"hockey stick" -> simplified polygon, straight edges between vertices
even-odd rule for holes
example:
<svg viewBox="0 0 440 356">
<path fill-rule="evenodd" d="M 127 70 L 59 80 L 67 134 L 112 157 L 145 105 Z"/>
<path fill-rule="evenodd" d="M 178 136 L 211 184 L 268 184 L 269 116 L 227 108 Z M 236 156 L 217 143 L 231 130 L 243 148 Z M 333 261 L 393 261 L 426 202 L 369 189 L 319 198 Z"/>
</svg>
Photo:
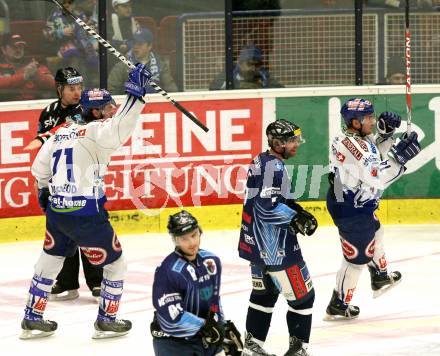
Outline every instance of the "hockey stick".
<svg viewBox="0 0 440 356">
<path fill-rule="evenodd" d="M 406 30 L 405 31 L 405 52 L 406 74 L 406 96 L 407 118 L 407 134 L 409 135 L 411 132 L 412 107 L 411 88 L 411 46 L 411 42 L 409 24 L 409 0 L 406 0 L 405 15 Z"/>
<path fill-rule="evenodd" d="M 118 51 L 108 42 L 104 39 L 92 28 L 66 8 L 57 0 L 45 0 L 51 2 L 52 2 L 61 9 L 64 13 L 68 14 L 71 18 L 91 36 L 95 39 L 117 58 L 125 64 L 131 69 L 135 68 L 135 65 L 124 56 Z M 151 81 L 149 84 L 155 91 L 163 96 L 185 115 L 206 132 L 210 131 L 206 126 L 201 123 L 197 118 L 184 108 L 181 104 L 177 102 L 163 89 L 158 85 Z"/>
</svg>

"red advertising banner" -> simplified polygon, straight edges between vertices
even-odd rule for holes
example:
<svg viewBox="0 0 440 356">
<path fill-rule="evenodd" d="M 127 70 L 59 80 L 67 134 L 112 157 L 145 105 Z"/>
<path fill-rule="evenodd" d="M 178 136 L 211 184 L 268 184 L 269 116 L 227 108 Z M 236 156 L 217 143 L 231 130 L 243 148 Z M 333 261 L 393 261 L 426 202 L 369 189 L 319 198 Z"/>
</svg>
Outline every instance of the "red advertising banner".
<svg viewBox="0 0 440 356">
<path fill-rule="evenodd" d="M 132 138 L 113 155 L 105 178 L 108 210 L 139 209 L 184 206 L 220 205 L 240 202 L 243 195 L 247 169 L 250 160 L 262 150 L 262 99 L 236 99 L 232 100 L 214 100 L 185 102 L 185 107 L 192 112 L 209 128 L 209 132 L 204 132 L 168 103 L 152 103 L 145 106 Z M 23 147 L 32 140 L 36 132 L 40 110 L 0 112 L 0 218 L 37 215 L 41 214 L 35 193 L 34 182 L 30 168 L 36 153 L 23 151 Z"/>
</svg>

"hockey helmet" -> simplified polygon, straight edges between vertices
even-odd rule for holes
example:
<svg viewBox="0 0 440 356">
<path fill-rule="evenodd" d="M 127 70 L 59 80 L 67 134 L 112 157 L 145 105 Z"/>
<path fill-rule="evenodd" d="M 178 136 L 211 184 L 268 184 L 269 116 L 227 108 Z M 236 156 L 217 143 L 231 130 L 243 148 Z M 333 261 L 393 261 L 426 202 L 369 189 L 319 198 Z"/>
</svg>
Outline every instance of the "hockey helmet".
<svg viewBox="0 0 440 356">
<path fill-rule="evenodd" d="M 58 69 L 55 75 L 55 80 L 57 96 L 60 97 L 62 96 L 62 88 L 66 85 L 83 84 L 83 78 L 81 74 L 75 69 L 71 67 L 64 67 L 66 68 L 62 68 Z"/>
<path fill-rule="evenodd" d="M 80 100 L 80 104 L 82 108 L 83 114 L 86 117 L 90 115 L 92 109 L 102 110 L 105 106 L 109 103 L 116 105 L 114 100 L 111 95 L 107 90 L 103 89 L 99 89 L 95 88 L 96 89 L 87 89 L 82 92 Z"/>
<path fill-rule="evenodd" d="M 199 228 L 198 222 L 196 218 L 188 212 L 183 210 L 175 214 L 169 216 L 167 228 L 170 235 L 174 237 L 183 235 L 196 229 Z"/>
<path fill-rule="evenodd" d="M 361 98 L 351 98 L 346 101 L 343 105 L 340 111 L 341 114 L 347 127 L 350 127 L 352 119 L 356 119 L 362 122 L 363 118 L 374 113 L 374 107 L 371 102 L 365 99 Z"/>
<path fill-rule="evenodd" d="M 59 69 L 58 69 L 55 76 L 55 81 L 57 85 L 63 85 L 82 84 L 83 82 L 83 78 L 81 74 L 75 69 L 71 67 L 67 67 Z"/>
<path fill-rule="evenodd" d="M 302 133 L 300 127 L 293 123 L 289 121 L 282 119 L 276 121 L 269 124 L 266 129 L 266 135 L 268 139 L 269 145 L 271 148 L 272 146 L 273 139 L 278 139 L 284 143 L 292 139 L 297 139 L 298 143 L 303 143 L 306 141 L 302 137 Z"/>
</svg>

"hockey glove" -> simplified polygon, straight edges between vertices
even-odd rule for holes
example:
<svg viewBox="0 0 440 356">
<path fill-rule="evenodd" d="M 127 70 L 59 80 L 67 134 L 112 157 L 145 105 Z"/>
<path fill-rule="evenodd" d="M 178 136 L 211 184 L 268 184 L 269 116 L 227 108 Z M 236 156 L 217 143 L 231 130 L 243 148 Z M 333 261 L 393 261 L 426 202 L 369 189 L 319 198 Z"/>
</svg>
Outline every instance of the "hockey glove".
<svg viewBox="0 0 440 356">
<path fill-rule="evenodd" d="M 218 321 L 218 317 L 216 313 L 210 311 L 204 325 L 200 329 L 199 331 L 201 335 L 203 340 L 206 344 L 218 346 L 222 345 L 224 338 L 225 332 L 224 327 L 221 322 Z"/>
<path fill-rule="evenodd" d="M 409 136 L 405 132 L 401 137 L 401 139 L 397 145 L 393 145 L 389 151 L 389 155 L 396 160 L 399 164 L 404 165 L 413 158 L 420 152 L 421 148 L 418 139 L 417 133 L 413 131 Z"/>
<path fill-rule="evenodd" d="M 318 225 L 316 218 L 310 213 L 303 209 L 304 210 L 297 211 L 297 214 L 293 218 L 290 223 L 290 227 L 294 230 L 295 233 L 300 233 L 303 235 L 311 236 L 317 229 Z"/>
<path fill-rule="evenodd" d="M 224 325 L 225 333 L 225 337 L 223 343 L 223 348 L 225 352 L 226 356 L 241 356 L 243 348 L 243 344 L 241 340 L 241 335 L 237 329 L 232 321 L 226 320 Z"/>
<path fill-rule="evenodd" d="M 43 187 L 45 188 L 38 189 L 38 201 L 40 208 L 44 211 L 42 212 L 46 212 L 47 207 L 49 200 L 50 193 L 48 188 L 47 187 Z"/>
<path fill-rule="evenodd" d="M 125 82 L 125 92 L 130 94 L 140 99 L 146 94 L 146 87 L 149 85 L 152 75 L 148 69 L 147 69 L 146 65 L 138 63 L 135 68 L 131 70 L 128 77 L 128 81 Z"/>
<path fill-rule="evenodd" d="M 398 114 L 391 112 L 384 112 L 380 114 L 380 115 L 377 122 L 377 128 L 378 132 L 383 138 L 387 138 L 391 137 L 394 133 L 396 128 L 400 127 L 401 123 L 401 118 Z"/>
</svg>

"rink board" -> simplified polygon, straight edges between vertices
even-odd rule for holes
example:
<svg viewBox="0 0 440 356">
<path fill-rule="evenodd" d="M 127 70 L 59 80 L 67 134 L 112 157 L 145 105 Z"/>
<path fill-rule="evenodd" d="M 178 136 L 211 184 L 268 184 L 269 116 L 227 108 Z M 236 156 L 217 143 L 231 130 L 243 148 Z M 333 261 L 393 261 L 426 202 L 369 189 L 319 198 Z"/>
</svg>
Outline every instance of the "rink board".
<svg viewBox="0 0 440 356">
<path fill-rule="evenodd" d="M 440 199 L 395 199 L 393 200 L 382 200 L 377 214 L 382 224 L 440 224 Z M 168 216 L 181 208 L 165 208 L 163 209 L 136 210 L 110 211 L 110 220 L 118 235 L 166 232 L 166 228 Z M 200 207 L 184 207 L 197 217 L 204 230 L 235 230 L 240 228 L 242 207 L 241 203 L 232 205 L 220 205 Z M 44 227 L 45 221 L 43 216 L 30 217 L 10 218 L 0 219 L 0 242 L 11 242 L 35 240 L 44 240 Z M 320 226 L 328 226 L 333 225 L 324 201 L 308 201 L 300 204 L 316 216 Z"/>
<path fill-rule="evenodd" d="M 111 221 L 118 234 L 165 231 L 167 215 L 179 207 L 191 207 L 205 229 L 237 229 L 240 225 L 240 217 L 248 164 L 253 157 L 266 148 L 265 126 L 276 118 L 285 118 L 301 125 L 306 142 L 295 157 L 286 162 L 288 171 L 292 175 L 294 196 L 313 212 L 323 226 L 332 224 L 324 203 L 327 183 L 329 139 L 340 132 L 340 105 L 348 96 L 364 96 L 373 100 L 377 111 L 390 110 L 400 112 L 404 118 L 404 95 L 400 86 L 370 87 L 354 87 L 248 90 L 189 93 L 176 93 L 175 98 L 210 128 L 208 133 L 203 132 L 159 95 L 152 95 L 140 116 L 133 137 L 113 155 L 105 179 L 106 192 L 108 199 L 106 207 L 111 213 Z M 42 212 L 38 206 L 34 181 L 30 169 L 36 153 L 23 151 L 23 147 L 33 138 L 40 110 L 51 101 L 36 101 L 0 103 L 0 242 L 40 239 L 44 231 Z M 440 86 L 417 86 L 413 87 L 413 128 L 418 132 L 423 150 L 417 157 L 408 163 L 406 174 L 385 191 L 379 214 L 383 223 L 427 224 L 440 222 Z M 403 123 L 399 130 L 405 130 L 407 123 Z"/>
</svg>

